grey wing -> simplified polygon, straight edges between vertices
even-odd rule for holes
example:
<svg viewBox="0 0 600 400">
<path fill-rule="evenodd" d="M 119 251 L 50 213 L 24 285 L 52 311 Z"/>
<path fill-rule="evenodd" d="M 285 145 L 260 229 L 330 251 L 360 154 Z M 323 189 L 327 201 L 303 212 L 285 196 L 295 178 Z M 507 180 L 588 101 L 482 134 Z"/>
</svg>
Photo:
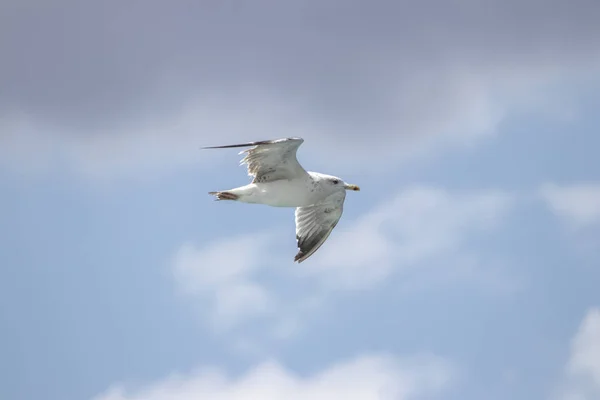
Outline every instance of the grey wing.
<svg viewBox="0 0 600 400">
<path fill-rule="evenodd" d="M 252 147 L 239 153 L 240 154 L 246 153 L 245 157 L 241 160 L 240 164 L 247 164 L 248 174 L 253 178 L 252 183 L 269 182 L 284 179 L 291 179 L 301 177 L 307 173 L 296 158 L 297 150 L 304 141 L 302 138 L 285 138 L 281 139 L 253 142 L 241 144 L 208 147 L 204 147 L 205 149 L 226 148 L 247 147 L 252 146 Z"/>
<path fill-rule="evenodd" d="M 327 239 L 337 224 L 343 213 L 343 205 L 346 195 L 346 191 L 340 191 L 329 196 L 323 201 L 314 205 L 306 207 L 298 207 L 295 212 L 296 232 L 297 243 L 299 250 L 294 260 L 299 263 L 305 260 L 317 251 Z"/>
</svg>

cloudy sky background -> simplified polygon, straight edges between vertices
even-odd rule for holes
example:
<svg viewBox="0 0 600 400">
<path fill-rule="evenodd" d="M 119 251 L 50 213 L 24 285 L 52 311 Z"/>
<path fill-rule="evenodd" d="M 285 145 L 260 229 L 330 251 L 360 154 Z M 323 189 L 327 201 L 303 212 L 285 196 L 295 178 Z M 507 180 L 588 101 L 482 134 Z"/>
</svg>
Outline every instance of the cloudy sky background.
<svg viewBox="0 0 600 400">
<path fill-rule="evenodd" d="M 294 399 L 588 400 L 600 397 L 600 114 L 600 3 L 591 0 L 559 1 L 432 0 L 422 1 L 117 1 L 91 2 L 30 0 L 1 2 L 0 6 L 0 399 L 98 400 L 219 399 Z M 292 264 L 295 249 L 293 210 L 213 201 L 206 193 L 247 183 L 236 150 L 200 151 L 198 147 L 291 136 L 305 138 L 298 157 L 306 169 L 327 172 L 361 186 L 362 192 L 348 194 L 343 218 L 326 244 L 304 264 Z"/>
</svg>

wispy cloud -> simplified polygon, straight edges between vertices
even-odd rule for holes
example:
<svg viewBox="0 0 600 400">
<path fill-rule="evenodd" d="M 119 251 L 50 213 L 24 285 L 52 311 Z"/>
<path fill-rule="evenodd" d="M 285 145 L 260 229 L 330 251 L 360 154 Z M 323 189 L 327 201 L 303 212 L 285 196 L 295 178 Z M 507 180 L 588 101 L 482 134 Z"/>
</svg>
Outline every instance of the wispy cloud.
<svg viewBox="0 0 600 400">
<path fill-rule="evenodd" d="M 600 224 L 600 183 L 577 183 L 567 185 L 547 184 L 542 186 L 540 190 L 540 194 L 551 210 L 571 227 L 576 229 L 589 227 Z"/>
<path fill-rule="evenodd" d="M 300 267 L 277 269 L 283 280 L 270 280 L 264 272 L 266 266 L 291 264 L 293 254 L 283 254 L 278 248 L 291 248 L 284 243 L 295 240 L 293 230 L 283 235 L 250 234 L 208 242 L 197 248 L 188 244 L 179 249 L 174 259 L 173 267 L 179 284 L 189 293 L 195 293 L 211 300 L 210 311 L 212 320 L 225 328 L 260 318 L 266 318 L 274 336 L 283 339 L 292 336 L 299 331 L 310 314 L 318 311 L 324 297 L 338 293 L 373 289 L 395 274 L 407 273 L 414 279 L 420 277 L 435 284 L 454 283 L 458 280 L 472 280 L 474 284 L 505 286 L 510 279 L 503 279 L 488 261 L 483 262 L 477 249 L 468 244 L 471 239 L 493 233 L 502 223 L 514 206 L 514 196 L 503 191 L 489 190 L 455 192 L 433 187 L 415 186 L 398 192 L 354 221 L 344 219 L 321 249 Z M 281 289 L 281 283 L 300 288 L 289 293 Z"/>
<path fill-rule="evenodd" d="M 274 361 L 268 361 L 257 365 L 239 377 L 232 377 L 215 368 L 204 368 L 187 375 L 176 374 L 161 381 L 152 383 L 130 390 L 117 385 L 93 400 L 157 400 L 161 399 L 178 400 L 207 399 L 216 400 L 231 400 L 254 399 L 269 400 L 292 399 L 312 399 L 316 400 L 337 399 L 370 400 L 374 399 L 405 400 L 437 395 L 450 388 L 456 376 L 456 368 L 449 362 L 443 359 L 431 356 L 425 356 L 401 359 L 386 355 L 363 355 L 363 356 L 333 364 L 313 374 L 301 375 L 289 370 Z"/>
<path fill-rule="evenodd" d="M 321 251 L 302 271 L 330 286 L 350 289 L 368 287 L 378 283 L 395 272 L 410 270 L 430 261 L 464 252 L 471 253 L 467 241 L 472 234 L 490 231 L 497 227 L 513 206 L 513 196 L 505 192 L 490 190 L 456 193 L 433 187 L 423 187 L 415 186 L 401 191 L 392 196 L 390 200 L 378 205 L 355 221 L 346 224 Z"/>
<path fill-rule="evenodd" d="M 600 397 L 600 308 L 592 308 L 587 313 L 572 341 L 570 355 L 566 368 L 566 384 L 559 397 L 562 400 L 593 400 Z"/>
<path fill-rule="evenodd" d="M 176 253 L 172 261 L 172 270 L 179 287 L 189 296 L 198 296 L 206 300 L 209 305 L 206 309 L 212 324 L 218 328 L 228 328 L 247 319 L 262 315 L 272 310 L 274 305 L 270 293 L 260 284 L 252 278 L 254 272 L 267 264 L 271 260 L 265 260 L 264 255 L 267 251 L 269 242 L 273 239 L 271 234 L 257 233 L 250 235 L 243 235 L 215 241 L 204 247 L 198 248 L 190 243 L 184 244 Z"/>
</svg>

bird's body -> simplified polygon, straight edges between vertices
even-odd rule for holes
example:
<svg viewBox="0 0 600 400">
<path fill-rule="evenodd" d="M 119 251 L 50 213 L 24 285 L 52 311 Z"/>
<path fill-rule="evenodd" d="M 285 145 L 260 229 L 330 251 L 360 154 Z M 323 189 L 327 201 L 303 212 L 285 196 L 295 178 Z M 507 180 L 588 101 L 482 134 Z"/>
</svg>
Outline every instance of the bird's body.
<svg viewBox="0 0 600 400">
<path fill-rule="evenodd" d="M 253 177 L 251 184 L 227 190 L 208 193 L 216 196 L 217 200 L 230 200 L 254 204 L 262 204 L 277 207 L 295 207 L 296 235 L 299 251 L 293 261 L 302 262 L 312 255 L 325 241 L 340 219 L 347 190 L 360 190 L 358 186 L 349 184 L 334 176 L 304 170 L 296 158 L 296 151 L 303 141 L 300 137 L 282 139 L 205 148 L 220 148 L 253 147 L 240 153 L 247 153 L 240 164 L 247 164 L 249 175 Z"/>
<path fill-rule="evenodd" d="M 334 178 L 329 176 L 313 172 L 309 172 L 304 176 L 292 179 L 284 179 L 268 182 L 251 183 L 244 186 L 225 191 L 237 195 L 237 201 L 255 204 L 263 204 L 276 207 L 305 207 L 319 202 L 323 200 L 334 191 L 325 184 L 327 177 Z"/>
</svg>

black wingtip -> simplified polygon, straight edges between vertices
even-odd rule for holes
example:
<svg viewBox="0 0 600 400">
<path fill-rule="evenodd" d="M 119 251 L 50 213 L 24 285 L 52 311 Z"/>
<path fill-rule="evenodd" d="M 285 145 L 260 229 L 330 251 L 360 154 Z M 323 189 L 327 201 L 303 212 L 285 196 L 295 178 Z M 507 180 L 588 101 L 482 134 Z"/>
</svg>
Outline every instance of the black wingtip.
<svg viewBox="0 0 600 400">
<path fill-rule="evenodd" d="M 258 141 L 256 142 L 252 142 L 240 144 L 225 145 L 217 146 L 211 146 L 201 147 L 201 149 L 219 149 L 232 148 L 249 147 L 258 145 L 262 145 L 272 143 L 272 141 Z"/>
<path fill-rule="evenodd" d="M 268 140 L 264 140 L 258 141 L 239 144 L 226 145 L 216 146 L 212 146 L 200 147 L 200 149 L 221 149 L 232 148 L 249 147 L 263 145 L 272 144 L 288 140 L 299 140 L 303 141 L 303 139 L 299 137 L 291 137 L 289 138 L 278 139 Z"/>
</svg>

